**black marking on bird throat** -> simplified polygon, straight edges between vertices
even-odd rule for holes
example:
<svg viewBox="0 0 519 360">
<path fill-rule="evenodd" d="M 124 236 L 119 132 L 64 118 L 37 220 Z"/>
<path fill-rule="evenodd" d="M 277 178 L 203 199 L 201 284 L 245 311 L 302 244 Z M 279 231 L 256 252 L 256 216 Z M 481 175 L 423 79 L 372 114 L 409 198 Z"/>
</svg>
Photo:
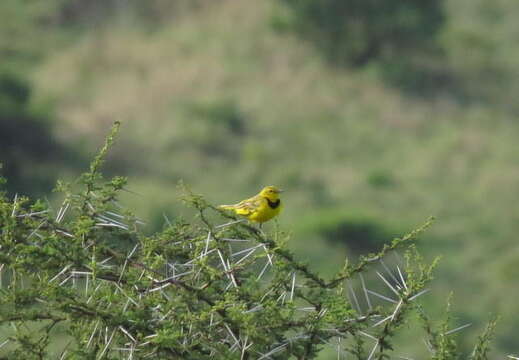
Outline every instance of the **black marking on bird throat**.
<svg viewBox="0 0 519 360">
<path fill-rule="evenodd" d="M 271 201 L 270 199 L 266 198 L 267 201 L 270 208 L 275 209 L 280 205 L 281 200 L 279 199 L 275 201 Z"/>
</svg>

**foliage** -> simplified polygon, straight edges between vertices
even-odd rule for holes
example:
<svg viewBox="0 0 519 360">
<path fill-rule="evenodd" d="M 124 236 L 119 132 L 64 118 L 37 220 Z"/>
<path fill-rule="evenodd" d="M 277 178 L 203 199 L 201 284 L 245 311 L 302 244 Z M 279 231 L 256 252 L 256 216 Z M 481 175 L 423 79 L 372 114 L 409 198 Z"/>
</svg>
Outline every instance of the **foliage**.
<svg viewBox="0 0 519 360">
<path fill-rule="evenodd" d="M 313 42 L 333 63 L 340 64 L 346 63 L 358 66 L 364 65 L 373 60 L 382 60 L 390 58 L 402 57 L 430 50 L 435 47 L 435 37 L 444 22 L 444 14 L 441 1 L 431 0 L 412 1 L 402 0 L 388 2 L 375 0 L 318 0 L 280 0 L 291 10 L 285 21 L 278 20 L 285 26 Z"/>
<path fill-rule="evenodd" d="M 389 239 L 390 239 L 402 232 L 386 224 L 383 220 L 369 214 L 364 214 L 358 209 L 346 211 L 335 209 L 320 211 L 316 210 L 313 214 L 303 221 L 303 227 L 300 231 L 309 234 L 314 234 L 326 241 L 342 244 L 349 250 L 352 250 L 354 254 L 360 254 L 374 251 L 379 248 Z"/>
<path fill-rule="evenodd" d="M 513 76 L 519 62 L 517 54 L 519 49 L 516 45 L 511 45 L 511 39 L 516 38 L 517 30 L 515 20 L 519 13 L 519 2 L 507 0 L 491 3 L 484 1 L 457 0 L 453 2 L 446 2 L 450 16 L 447 17 L 445 29 L 441 37 L 441 41 L 446 52 L 449 65 L 463 83 L 469 97 L 488 106 L 499 107 L 516 115 L 519 110 L 515 97 L 519 84 L 517 77 Z"/>
<path fill-rule="evenodd" d="M 155 28 L 165 20 L 170 19 L 198 6 L 206 0 L 152 0 L 144 2 L 133 0 L 128 1 L 110 0 L 95 0 L 91 1 L 71 0 L 24 1 L 13 0 L 3 0 L 0 4 L 0 30 L 4 36 L 0 37 L 0 54 L 3 66 L 16 71 L 25 71 L 35 65 L 51 52 L 75 39 L 84 30 L 91 30 L 107 24 L 112 24 L 118 20 L 132 21 Z"/>
<path fill-rule="evenodd" d="M 26 191 L 30 194 L 41 194 L 50 187 L 55 180 L 54 175 L 50 169 L 60 165 L 59 157 L 63 160 L 66 156 L 59 156 L 64 147 L 55 141 L 51 133 L 47 111 L 37 110 L 30 104 L 31 86 L 18 75 L 9 71 L 0 72 L 0 142 L 1 146 L 0 161 L 4 163 L 3 174 L 10 179 L 9 190 L 14 193 Z"/>
<path fill-rule="evenodd" d="M 26 67 L 32 65 L 42 58 L 43 54 L 53 48 L 59 36 L 53 29 L 55 23 L 53 15 L 56 9 L 56 5 L 60 0 L 51 0 L 43 2 L 8 0 L 0 2 L 0 29 L 3 35 L 0 39 L 0 56 L 2 56 L 2 67 L 8 67 L 12 70 L 26 70 Z"/>
<path fill-rule="evenodd" d="M 189 9 L 198 7 L 202 3 L 208 0 L 151 0 L 144 2 L 137 0 L 131 0 L 122 2 L 118 0 L 95 0 L 86 2 L 79 0 L 53 0 L 59 3 L 55 13 L 56 21 L 61 24 L 69 27 L 88 26 L 99 24 L 105 25 L 111 21 L 118 18 L 125 17 L 130 20 L 135 20 L 155 28 L 166 20 L 168 20 Z"/>
<path fill-rule="evenodd" d="M 180 149 L 191 146 L 197 149 L 209 158 L 214 157 L 235 158 L 240 155 L 243 139 L 247 132 L 247 119 L 245 115 L 234 101 L 230 100 L 225 100 L 208 103 L 197 103 L 188 105 L 188 111 L 189 115 L 182 125 L 186 132 L 185 140 L 176 146 Z M 233 138 L 233 142 L 228 140 Z"/>
<path fill-rule="evenodd" d="M 159 358 L 206 359 L 289 358 L 314 359 L 324 347 L 333 345 L 339 353 L 348 353 L 359 359 L 387 359 L 394 349 L 394 336 L 418 308 L 418 298 L 425 293 L 437 261 L 427 264 L 418 254 L 412 242 L 430 225 L 430 221 L 404 237 L 394 239 L 377 253 L 361 257 L 357 263 L 348 263 L 330 279 L 325 279 L 297 258 L 286 248 L 287 234 L 280 231 L 266 233 L 233 217 L 225 224 L 216 224 L 225 214 L 182 185 L 185 202 L 196 210 L 197 216 L 192 221 L 178 220 L 152 236 L 145 236 L 140 229 L 141 222 L 118 203 L 118 194 L 126 186 L 126 179 L 119 177 L 104 181 L 100 168 L 120 126 L 116 123 L 104 146 L 91 164 L 90 169 L 73 184 L 59 183 L 57 189 L 66 195 L 61 207 L 55 214 L 45 203 L 18 196 L 11 200 L 3 194 L 0 199 L 0 266 L 1 270 L 0 326 L 11 324 L 13 330 L 0 345 L 8 358 L 38 359 L 53 355 L 62 359 L 143 358 L 152 355 Z M 368 289 L 362 279 L 362 291 L 368 307 L 361 306 L 354 291 L 350 289 L 353 300 L 348 300 L 343 286 L 370 269 L 387 255 L 396 250 L 404 250 L 406 262 L 385 274 L 377 273 L 390 296 Z M 54 352 L 49 349 L 58 326 L 67 330 L 69 343 Z M 484 359 L 493 324 L 479 340 L 475 352 L 479 359 Z M 432 359 L 454 359 L 459 355 L 455 350 L 440 357 L 433 352 Z M 375 298 L 386 301 L 377 306 Z"/>
</svg>

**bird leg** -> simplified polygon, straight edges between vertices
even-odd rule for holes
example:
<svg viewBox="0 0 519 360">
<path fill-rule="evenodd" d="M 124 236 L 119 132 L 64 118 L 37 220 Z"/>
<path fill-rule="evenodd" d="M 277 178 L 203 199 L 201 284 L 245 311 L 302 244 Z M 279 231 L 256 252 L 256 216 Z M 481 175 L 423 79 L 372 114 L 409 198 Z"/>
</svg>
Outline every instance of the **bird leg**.
<svg viewBox="0 0 519 360">
<path fill-rule="evenodd" d="M 259 223 L 259 225 L 258 229 L 262 236 L 265 237 L 266 237 L 266 235 L 264 231 L 262 229 L 263 223 Z"/>
</svg>

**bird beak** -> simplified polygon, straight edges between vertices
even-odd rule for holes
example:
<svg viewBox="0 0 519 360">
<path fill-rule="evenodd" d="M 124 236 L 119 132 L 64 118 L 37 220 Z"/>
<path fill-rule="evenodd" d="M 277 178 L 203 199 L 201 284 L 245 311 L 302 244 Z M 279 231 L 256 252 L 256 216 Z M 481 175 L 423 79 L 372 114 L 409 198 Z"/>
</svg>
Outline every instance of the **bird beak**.
<svg viewBox="0 0 519 360">
<path fill-rule="evenodd" d="M 277 193 L 281 193 L 285 191 L 281 189 L 280 189 L 279 190 L 278 188 Z"/>
</svg>

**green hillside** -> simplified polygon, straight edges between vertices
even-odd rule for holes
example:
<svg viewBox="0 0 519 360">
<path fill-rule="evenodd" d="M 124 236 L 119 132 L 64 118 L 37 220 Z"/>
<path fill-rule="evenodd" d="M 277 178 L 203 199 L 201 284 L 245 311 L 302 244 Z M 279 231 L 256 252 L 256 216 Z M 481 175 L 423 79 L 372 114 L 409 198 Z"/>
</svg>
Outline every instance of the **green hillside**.
<svg viewBox="0 0 519 360">
<path fill-rule="evenodd" d="M 331 275 L 345 258 L 377 249 L 383 241 L 412 229 L 433 214 L 437 220 L 420 245 L 428 257 L 443 256 L 427 301 L 440 310 L 453 290 L 453 307 L 458 324 L 474 323 L 458 336 L 473 340 L 492 313 L 501 314 L 494 347 L 500 355 L 519 352 L 515 332 L 519 323 L 516 306 L 519 247 L 516 236 L 519 231 L 519 173 L 517 105 L 519 46 L 517 42 L 519 5 L 510 0 L 494 2 L 461 0 L 445 2 L 445 22 L 438 36 L 442 55 L 415 60 L 430 72 L 409 74 L 412 80 L 376 61 L 361 67 L 332 65 L 313 44 L 277 24 L 290 11 L 275 1 L 204 1 L 170 10 L 174 16 L 153 17 L 151 23 L 146 14 L 121 10 L 108 18 L 82 23 L 79 29 L 53 26 L 50 31 L 61 35 L 36 62 L 30 65 L 29 77 L 34 83 L 32 104 L 48 104 L 53 107 L 51 127 L 54 141 L 85 156 L 93 153 L 114 120 L 122 121 L 122 132 L 106 166 L 108 173 L 129 176 L 129 191 L 124 202 L 148 223 L 150 231 L 161 228 L 165 219 L 189 215 L 179 200 L 176 185 L 180 180 L 216 204 L 233 202 L 254 194 L 262 185 L 275 184 L 284 189 L 285 209 L 277 224 L 293 234 L 289 246 L 314 267 Z M 410 334 L 405 346 L 419 358 L 427 349 Z M 76 159 L 55 175 L 67 177 L 77 173 Z"/>
</svg>

